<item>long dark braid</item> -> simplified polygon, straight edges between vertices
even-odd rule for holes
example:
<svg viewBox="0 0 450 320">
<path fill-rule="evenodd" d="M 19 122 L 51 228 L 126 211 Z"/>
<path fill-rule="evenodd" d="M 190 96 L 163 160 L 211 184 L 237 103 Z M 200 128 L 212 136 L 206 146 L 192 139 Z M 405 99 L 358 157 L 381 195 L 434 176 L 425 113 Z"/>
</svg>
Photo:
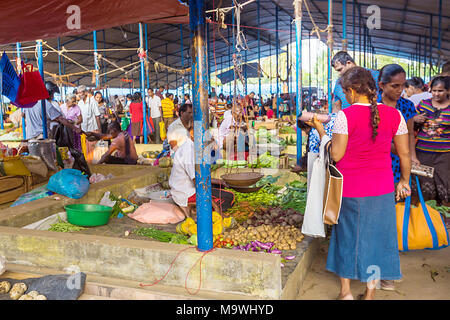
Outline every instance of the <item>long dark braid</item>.
<svg viewBox="0 0 450 320">
<path fill-rule="evenodd" d="M 356 66 L 351 68 L 344 73 L 341 78 L 341 84 L 343 89 L 347 91 L 351 89 L 355 90 L 359 94 L 367 96 L 371 104 L 370 108 L 371 112 L 371 123 L 373 131 L 372 135 L 372 139 L 375 140 L 377 135 L 377 130 L 379 125 L 380 119 L 379 112 L 377 104 L 377 90 L 375 82 L 370 72 L 364 68 Z"/>
</svg>

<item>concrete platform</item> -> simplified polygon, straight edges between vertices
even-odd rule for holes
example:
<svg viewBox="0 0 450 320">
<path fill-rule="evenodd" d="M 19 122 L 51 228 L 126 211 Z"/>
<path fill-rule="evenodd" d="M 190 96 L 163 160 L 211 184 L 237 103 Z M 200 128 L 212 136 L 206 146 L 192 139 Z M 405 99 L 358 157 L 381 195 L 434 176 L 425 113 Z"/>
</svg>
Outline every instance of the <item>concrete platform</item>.
<svg viewBox="0 0 450 320">
<path fill-rule="evenodd" d="M 125 196 L 134 189 L 155 183 L 157 174 L 167 169 L 143 166 L 98 165 L 93 167 L 93 172 L 105 174 L 112 173 L 115 178 L 92 185 L 88 194 L 79 201 L 60 196 L 58 201 L 54 196 L 17 207 L 0 210 L 0 254 L 5 256 L 14 270 L 33 272 L 40 270 L 46 274 L 62 272 L 69 266 L 75 265 L 88 275 L 89 285 L 86 285 L 84 299 L 238 299 L 296 299 L 306 274 L 318 249 L 317 239 L 305 238 L 297 247 L 296 251 L 287 251 L 286 255 L 296 255 L 295 259 L 286 263 L 285 267 L 281 268 L 280 255 L 247 252 L 225 249 L 218 249 L 206 254 L 184 245 L 162 243 L 141 238 L 124 237 L 123 229 L 130 229 L 124 219 L 121 225 L 114 222 L 102 227 L 92 228 L 85 232 L 73 233 L 63 233 L 22 229 L 22 227 L 64 210 L 63 205 L 70 203 L 98 203 L 106 190 Z M 295 179 L 305 179 L 286 170 L 266 169 L 262 173 L 274 175 L 281 174 L 278 184 L 283 185 Z M 219 177 L 227 170 L 222 168 L 213 173 L 213 177 Z M 157 285 L 142 288 L 139 283 L 148 284 L 160 279 Z M 134 226 L 152 226 L 139 223 L 127 217 L 134 222 Z M 166 227 L 174 229 L 175 224 Z"/>
</svg>

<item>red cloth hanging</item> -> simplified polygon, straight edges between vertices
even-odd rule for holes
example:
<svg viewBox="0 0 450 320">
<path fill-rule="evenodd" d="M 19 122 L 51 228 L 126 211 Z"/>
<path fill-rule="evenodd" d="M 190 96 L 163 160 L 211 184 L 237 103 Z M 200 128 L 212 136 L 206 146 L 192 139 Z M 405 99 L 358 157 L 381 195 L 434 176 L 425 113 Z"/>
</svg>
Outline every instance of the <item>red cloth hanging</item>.
<svg viewBox="0 0 450 320">
<path fill-rule="evenodd" d="M 18 91 L 17 97 L 15 103 L 20 107 L 26 107 L 33 106 L 37 101 L 47 99 L 49 98 L 49 94 L 46 88 L 39 71 L 34 71 L 34 68 L 32 64 L 22 64 L 22 73 L 20 77 L 20 85 Z"/>
</svg>

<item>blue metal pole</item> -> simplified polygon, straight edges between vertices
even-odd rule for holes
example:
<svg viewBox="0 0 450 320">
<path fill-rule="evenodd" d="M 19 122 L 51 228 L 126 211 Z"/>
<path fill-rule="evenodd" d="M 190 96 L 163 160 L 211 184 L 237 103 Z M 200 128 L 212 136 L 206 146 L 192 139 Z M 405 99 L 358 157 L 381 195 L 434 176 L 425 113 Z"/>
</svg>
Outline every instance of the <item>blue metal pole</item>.
<svg viewBox="0 0 450 320">
<path fill-rule="evenodd" d="M 429 78 L 431 81 L 432 73 L 432 55 L 433 51 L 432 47 L 433 33 L 433 16 L 434 15 L 430 14 L 430 26 L 429 43 Z"/>
<path fill-rule="evenodd" d="M 143 110 L 143 126 L 144 144 L 147 144 L 147 120 L 146 122 L 147 117 L 145 97 L 145 71 L 144 58 L 142 55 L 140 58 L 140 81 L 141 91 Z M 143 23 L 139 22 L 139 47 L 141 52 L 145 51 L 144 50 L 143 27 Z"/>
<path fill-rule="evenodd" d="M 98 74 L 99 68 L 97 52 L 97 33 L 94 29 L 93 34 L 94 53 L 94 65 L 96 74 L 95 75 L 95 83 L 97 89 L 99 86 L 99 79 Z"/>
<path fill-rule="evenodd" d="M 61 57 L 58 53 L 58 64 L 59 76 L 61 76 Z M 57 41 L 57 49 L 59 52 L 60 48 L 60 39 L 58 36 Z M 62 94 L 62 90 L 60 90 L 61 92 Z M 65 96 L 64 97 L 65 99 Z"/>
<path fill-rule="evenodd" d="M 260 109 L 259 112 L 259 116 L 263 115 L 262 114 L 262 102 L 261 104 L 262 99 L 261 94 L 262 94 L 261 85 L 261 73 L 259 73 L 258 76 L 258 97 L 259 95 L 258 104 Z M 261 60 L 260 39 L 260 28 L 258 28 L 257 31 L 258 51 L 258 68 L 262 69 L 261 68 L 260 66 Z M 258 27 L 260 24 L 260 0 L 257 0 L 257 17 Z"/>
<path fill-rule="evenodd" d="M 23 136 L 23 140 L 26 140 L 26 133 L 25 126 L 26 128 L 25 118 L 22 117 L 22 126 Z M 17 58 L 19 62 L 20 60 L 20 51 L 21 46 L 20 42 L 17 42 L 16 44 L 17 54 Z M 20 65 L 21 64 L 17 64 L 18 72 L 21 72 Z M 2 123 L 2 130 L 3 128 L 3 120 Z M 58 37 L 58 41 L 59 43 L 59 39 Z M 2 107 L 1 105 L 0 109 Z"/>
<path fill-rule="evenodd" d="M 42 40 L 37 40 L 36 46 L 37 50 L 38 58 L 38 65 L 40 74 L 43 80 L 44 80 L 43 60 L 42 49 Z M 43 138 L 46 139 L 48 138 L 47 122 L 46 107 L 45 100 L 41 100 L 42 121 L 43 127 Z"/>
<path fill-rule="evenodd" d="M 232 63 L 231 50 L 231 46 L 228 46 L 228 56 L 230 60 L 229 67 L 232 68 Z M 232 83 L 230 80 L 229 85 L 229 95 L 231 95 L 232 89 Z M 230 28 L 228 28 L 228 38 L 230 44 Z M 233 12 L 233 22 L 234 20 L 234 10 Z M 233 26 L 232 27 L 233 29 Z"/>
<path fill-rule="evenodd" d="M 181 67 L 183 70 L 184 66 L 184 53 L 183 36 L 183 31 L 182 24 L 180 24 L 180 31 L 181 49 Z M 185 87 L 184 78 L 184 74 L 182 77 L 182 101 L 184 104 L 185 100 L 185 92 L 184 85 Z"/>
<path fill-rule="evenodd" d="M 207 68 L 207 56 L 205 38 L 205 0 L 194 0 L 189 2 L 189 15 L 191 31 L 193 35 L 192 66 L 192 72 L 193 94 L 192 98 L 194 123 L 195 175 L 197 222 L 198 250 L 203 251 L 207 251 L 213 249 L 212 216 L 211 193 L 211 169 L 209 148 L 207 146 L 208 143 L 209 115 L 207 88 L 208 71 Z"/>
<path fill-rule="evenodd" d="M 105 93 L 106 98 L 107 100 L 109 96 L 107 82 L 107 73 L 106 75 L 107 69 L 107 64 L 104 63 L 104 61 L 102 61 L 102 72 L 106 73 L 104 75 Z M 105 29 L 102 30 L 103 40 L 103 49 L 106 49 L 106 36 Z M 104 52 L 103 55 L 106 55 L 106 52 Z"/>
<path fill-rule="evenodd" d="M 331 57 L 332 51 L 329 44 L 328 44 L 327 48 L 328 58 L 328 101 L 329 113 L 333 112 L 332 111 L 332 84 L 331 86 L 332 78 L 332 74 Z M 332 25 L 332 0 L 328 0 L 328 25 Z"/>
<path fill-rule="evenodd" d="M 442 0 L 439 0 L 439 9 L 438 26 L 438 54 L 441 54 L 442 33 Z M 439 65 L 438 67 L 438 71 L 441 72 L 441 69 Z"/>
<path fill-rule="evenodd" d="M 149 54 L 148 47 L 148 25 L 147 23 L 143 26 L 145 26 L 145 36 L 144 34 L 145 40 L 145 49 L 147 53 L 147 55 Z M 149 77 L 149 72 L 146 71 L 146 88 L 148 89 L 150 88 Z M 148 59 L 147 57 L 146 59 Z"/>
<path fill-rule="evenodd" d="M 275 9 L 276 25 L 276 41 L 275 39 L 276 45 L 276 117 L 279 118 L 279 79 L 278 75 L 279 69 L 279 42 L 279 37 L 278 26 L 279 28 L 278 19 L 278 6 L 277 4 Z"/>
<path fill-rule="evenodd" d="M 356 0 L 353 0 L 352 5 L 353 9 L 353 13 L 352 17 L 353 21 L 352 25 L 353 27 L 353 34 L 352 38 L 353 50 L 353 58 L 355 59 L 356 41 L 356 31 L 355 26 L 356 20 L 355 22 L 356 8 Z"/>
<path fill-rule="evenodd" d="M 294 4 L 295 12 L 295 22 L 296 44 L 296 111 L 297 121 L 301 116 L 303 107 L 302 104 L 302 18 L 301 1 L 296 0 Z M 300 128 L 296 125 L 297 137 L 296 145 L 297 149 L 297 163 L 299 166 L 301 161 L 302 155 L 302 132 Z"/>
<path fill-rule="evenodd" d="M 343 27 L 343 36 L 342 34 L 343 50 L 346 51 L 347 51 L 347 4 L 346 0 L 342 0 Z"/>
<path fill-rule="evenodd" d="M 207 44 L 206 50 L 207 68 L 207 77 L 208 93 L 211 93 L 211 81 L 210 76 L 211 78 L 209 53 L 210 51 L 210 35 L 209 26 L 206 22 L 205 26 L 206 30 Z"/>
</svg>

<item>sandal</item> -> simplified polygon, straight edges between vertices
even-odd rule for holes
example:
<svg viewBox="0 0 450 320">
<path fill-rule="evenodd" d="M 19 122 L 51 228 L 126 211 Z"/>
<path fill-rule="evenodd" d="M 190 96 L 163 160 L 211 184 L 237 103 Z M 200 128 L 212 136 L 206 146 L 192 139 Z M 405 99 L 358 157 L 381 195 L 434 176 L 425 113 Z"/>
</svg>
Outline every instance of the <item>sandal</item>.
<svg viewBox="0 0 450 320">
<path fill-rule="evenodd" d="M 380 288 L 381 290 L 390 291 L 395 291 L 395 287 L 394 282 L 393 280 L 380 280 Z"/>
</svg>

